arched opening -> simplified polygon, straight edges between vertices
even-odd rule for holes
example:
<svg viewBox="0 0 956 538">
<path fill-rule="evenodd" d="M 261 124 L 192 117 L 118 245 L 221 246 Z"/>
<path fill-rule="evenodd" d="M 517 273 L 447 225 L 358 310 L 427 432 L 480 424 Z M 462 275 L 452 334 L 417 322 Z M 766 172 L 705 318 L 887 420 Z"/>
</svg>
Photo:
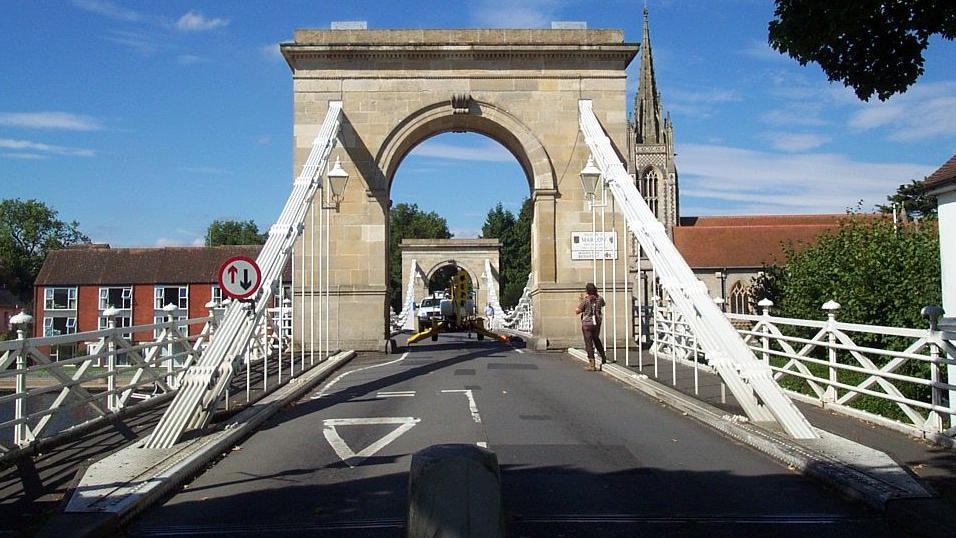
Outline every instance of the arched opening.
<svg viewBox="0 0 956 538">
<path fill-rule="evenodd" d="M 749 287 L 745 286 L 742 281 L 738 280 L 732 287 L 729 294 L 730 304 L 730 312 L 734 314 L 746 314 L 750 313 L 750 298 Z"/>
<path fill-rule="evenodd" d="M 389 181 L 390 210 L 389 217 L 390 304 L 395 311 L 400 311 L 403 294 L 400 253 L 395 250 L 403 239 L 497 239 L 501 244 L 499 258 L 493 265 L 499 284 L 496 294 L 504 308 L 516 305 L 526 285 L 531 268 L 531 234 L 534 216 L 530 187 L 532 183 L 527 159 L 521 159 L 495 136 L 480 131 L 452 132 L 432 126 L 437 130 L 407 147 Z M 448 279 L 461 266 L 451 263 L 431 272 L 426 283 L 428 295 L 446 288 Z M 466 268 L 475 290 L 485 288 L 483 259 Z"/>
<path fill-rule="evenodd" d="M 657 169 L 653 167 L 649 167 L 641 173 L 639 185 L 640 192 L 654 215 L 660 219 L 659 208 L 659 198 L 660 180 L 661 176 Z"/>
</svg>

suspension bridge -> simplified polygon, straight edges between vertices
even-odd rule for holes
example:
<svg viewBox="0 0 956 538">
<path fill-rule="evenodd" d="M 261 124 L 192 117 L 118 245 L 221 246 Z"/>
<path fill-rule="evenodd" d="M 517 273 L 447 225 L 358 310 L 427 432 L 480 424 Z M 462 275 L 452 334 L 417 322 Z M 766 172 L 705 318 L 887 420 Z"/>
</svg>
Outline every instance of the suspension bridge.
<svg viewBox="0 0 956 538">
<path fill-rule="evenodd" d="M 625 68 L 637 49 L 616 30 L 302 31 L 282 49 L 294 76 L 296 179 L 257 259 L 263 283 L 251 301 L 234 301 L 206 317 L 76 334 L 0 342 L 0 379 L 12 379 L 13 391 L 0 397 L 15 409 L 0 425 L 2 461 L 21 462 L 2 484 L 25 503 L 46 471 L 22 466 L 79 439 L 94 438 L 111 449 L 83 469 L 65 495 L 61 513 L 33 530 L 42 533 L 117 530 L 133 536 L 299 534 L 392 536 L 416 532 L 419 510 L 438 510 L 428 524 L 449 529 L 491 516 L 514 536 L 677 534 L 890 535 L 901 525 L 927 533 L 946 529 L 945 503 L 887 453 L 904 454 L 937 471 L 945 488 L 951 471 L 924 445 L 907 444 L 905 433 L 951 446 L 954 411 L 942 372 L 955 355 L 953 321 L 938 310 L 926 310 L 929 329 L 895 329 L 839 324 L 834 306 L 814 337 L 784 334 L 787 321 L 764 314 L 734 321 L 720 310 L 678 252 L 636 187 L 621 156 Z M 388 312 L 384 248 L 390 182 L 404 155 L 421 140 L 453 129 L 475 131 L 503 142 L 526 170 L 534 204 L 532 272 L 518 305 L 506 311 L 498 301 L 497 270 L 488 258 L 477 275 L 492 311 L 488 327 L 511 336 L 509 343 L 480 341 L 465 334 L 442 335 L 436 342 L 407 346 L 403 338 L 414 326 L 419 264 L 411 261 L 401 312 Z M 610 362 L 597 374 L 583 371 L 574 307 L 585 282 L 599 280 L 609 305 L 604 327 Z M 413 454 L 444 443 L 474 447 L 495 462 L 492 470 L 446 475 L 431 497 L 418 497 Z M 567 238 L 589 225 L 596 236 L 598 208 L 604 234 L 615 233 L 614 256 L 574 259 Z M 867 416 L 888 431 L 870 433 L 851 404 L 859 394 L 885 399 L 900 408 L 907 422 Z M 877 331 L 913 340 L 902 353 L 855 345 L 851 332 Z M 653 305 L 641 305 L 638 274 L 643 262 L 654 270 Z M 67 360 L 52 360 L 51 347 L 85 342 L 87 351 Z M 928 401 L 897 389 L 899 382 L 929 387 Z M 929 364 L 927 379 L 901 373 L 906 362 Z M 439 501 L 464 496 L 472 520 Z M 491 473 L 492 488 L 469 498 L 481 473 Z M 61 470 L 85 454 L 78 449 L 49 466 Z M 805 381 L 809 392 L 780 383 L 785 377 Z M 283 268 L 294 267 L 288 295 Z M 840 421 L 817 408 L 847 412 Z M 74 423 L 60 423 L 77 410 L 85 411 Z M 54 382 L 31 383 L 39 371 Z M 843 373 L 864 374 L 852 384 Z M 194 337 L 183 326 L 203 326 Z M 152 417 L 130 428 L 133 417 Z"/>
</svg>

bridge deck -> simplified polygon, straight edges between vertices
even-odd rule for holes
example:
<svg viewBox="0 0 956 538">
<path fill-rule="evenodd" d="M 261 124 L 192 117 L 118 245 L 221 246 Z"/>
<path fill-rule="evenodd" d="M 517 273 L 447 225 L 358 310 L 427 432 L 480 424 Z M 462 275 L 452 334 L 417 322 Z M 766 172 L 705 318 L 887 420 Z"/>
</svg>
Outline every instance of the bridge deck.
<svg viewBox="0 0 956 538">
<path fill-rule="evenodd" d="M 511 535 L 633 535 L 638 528 L 663 533 L 681 528 L 681 535 L 739 534 L 742 525 L 751 532 L 846 534 L 880 535 L 885 530 L 879 517 L 820 488 L 812 482 L 629 389 L 587 372 L 564 354 L 542 354 L 453 336 L 412 349 L 406 356 L 367 355 L 351 363 L 336 382 L 275 417 L 259 432 L 161 507 L 149 511 L 127 530 L 133 537 L 173 533 L 248 535 L 276 532 L 401 536 L 406 507 L 407 473 L 411 453 L 437 442 L 484 443 L 497 453 L 502 469 L 504 503 Z"/>
</svg>

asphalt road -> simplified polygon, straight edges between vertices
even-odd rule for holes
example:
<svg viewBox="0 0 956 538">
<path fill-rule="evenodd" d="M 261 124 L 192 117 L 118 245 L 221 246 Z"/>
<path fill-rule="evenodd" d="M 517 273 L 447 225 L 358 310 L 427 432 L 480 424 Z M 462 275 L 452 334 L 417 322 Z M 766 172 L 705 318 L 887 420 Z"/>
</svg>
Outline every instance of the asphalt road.
<svg viewBox="0 0 956 538">
<path fill-rule="evenodd" d="M 241 535 L 404 536 L 408 471 L 412 453 L 437 443 L 476 443 L 496 452 L 502 471 L 503 496 L 509 536 L 809 536 L 886 536 L 893 531 L 876 515 L 795 474 L 770 459 L 598 373 L 589 373 L 565 354 L 535 353 L 502 344 L 444 335 L 437 343 L 418 343 L 404 354 L 361 356 L 310 395 L 274 417 L 259 431 L 167 502 L 143 514 L 126 530 L 132 536 L 189 535 Z"/>
</svg>

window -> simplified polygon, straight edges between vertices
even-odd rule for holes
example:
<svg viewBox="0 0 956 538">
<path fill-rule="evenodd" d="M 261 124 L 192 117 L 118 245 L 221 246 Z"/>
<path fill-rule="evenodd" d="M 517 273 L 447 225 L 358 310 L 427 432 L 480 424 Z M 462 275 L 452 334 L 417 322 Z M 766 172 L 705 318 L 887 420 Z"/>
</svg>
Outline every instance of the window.
<svg viewBox="0 0 956 538">
<path fill-rule="evenodd" d="M 71 334 L 76 333 L 76 317 L 44 317 L 44 337 L 55 336 L 63 334 Z"/>
<path fill-rule="evenodd" d="M 154 316 L 153 322 L 158 325 L 159 324 L 166 323 L 166 316 Z M 188 325 L 184 323 L 177 326 L 184 336 L 188 336 Z M 153 331 L 154 335 L 154 339 L 158 339 L 163 329 L 162 327 L 156 327 Z M 179 321 L 183 321 L 187 320 L 187 316 L 174 316 L 174 320 Z"/>
<path fill-rule="evenodd" d="M 211 285 L 211 297 L 212 301 L 216 303 L 217 305 L 221 305 L 224 298 L 221 288 L 217 285 Z"/>
<path fill-rule="evenodd" d="M 118 316 L 113 319 L 115 319 L 116 327 L 120 328 L 131 327 L 131 317 L 125 316 Z M 108 318 L 102 316 L 98 318 L 98 330 L 104 330 L 109 328 Z M 123 337 L 128 338 L 128 333 Z"/>
<path fill-rule="evenodd" d="M 45 310 L 75 310 L 77 302 L 77 287 L 71 287 L 69 288 L 45 288 L 45 299 L 44 306 Z"/>
<path fill-rule="evenodd" d="M 749 289 L 744 287 L 743 283 L 741 281 L 737 281 L 732 287 L 730 293 L 730 312 L 736 314 L 746 314 L 750 313 L 750 298 Z"/>
<path fill-rule="evenodd" d="M 184 286 L 156 286 L 154 291 L 155 303 L 155 309 L 162 309 L 165 305 L 170 304 L 176 305 L 179 309 L 184 309 L 188 308 L 188 287 Z"/>
<path fill-rule="evenodd" d="M 99 290 L 99 309 L 104 310 L 110 307 L 121 309 L 132 309 L 132 287 L 101 287 Z"/>
<path fill-rule="evenodd" d="M 642 176 L 639 188 L 642 196 L 654 215 L 660 219 L 658 208 L 658 187 L 660 177 L 656 169 L 650 168 Z"/>
</svg>

